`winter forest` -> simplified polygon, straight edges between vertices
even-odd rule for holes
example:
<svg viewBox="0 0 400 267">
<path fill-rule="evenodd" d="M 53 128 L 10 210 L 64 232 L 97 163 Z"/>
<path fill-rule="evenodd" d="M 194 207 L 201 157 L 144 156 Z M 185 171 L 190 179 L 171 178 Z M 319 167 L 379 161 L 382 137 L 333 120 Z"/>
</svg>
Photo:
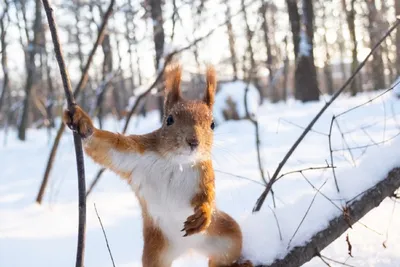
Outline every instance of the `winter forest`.
<svg viewBox="0 0 400 267">
<path fill-rule="evenodd" d="M 71 131 L 63 122 L 62 116 L 65 109 L 75 110 L 77 104 L 91 117 L 96 128 L 126 135 L 141 135 L 173 123 L 168 107 L 167 75 L 172 66 L 182 65 L 180 89 L 184 99 L 207 99 L 207 89 L 211 84 L 207 70 L 212 65 L 216 72 L 215 100 L 212 109 L 213 144 L 210 153 L 215 182 L 215 205 L 238 222 L 242 236 L 241 261 L 248 260 L 254 266 L 375 266 L 379 267 L 400 266 L 400 106 L 400 0 L 72 0 L 0 0 L 0 267 L 45 266 L 119 266 L 166 267 L 170 265 L 142 265 L 142 250 L 146 245 L 141 199 L 127 180 L 104 168 L 83 152 L 80 131 Z M 211 257 L 189 250 L 172 261 L 172 266 L 211 266 Z"/>
</svg>

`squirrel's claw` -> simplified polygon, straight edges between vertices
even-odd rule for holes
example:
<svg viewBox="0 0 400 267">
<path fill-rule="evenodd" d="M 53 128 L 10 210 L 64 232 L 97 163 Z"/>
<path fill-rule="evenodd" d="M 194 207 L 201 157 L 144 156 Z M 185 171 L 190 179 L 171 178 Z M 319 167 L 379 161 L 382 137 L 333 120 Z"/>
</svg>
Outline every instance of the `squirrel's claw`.
<svg viewBox="0 0 400 267">
<path fill-rule="evenodd" d="M 208 228 L 211 222 L 211 211 L 209 205 L 203 205 L 196 209 L 195 208 L 195 213 L 187 218 L 186 222 L 184 224 L 182 231 L 185 231 L 184 237 L 201 232 Z"/>
<path fill-rule="evenodd" d="M 64 111 L 63 116 L 64 123 L 73 131 L 76 132 L 83 138 L 89 137 L 93 132 L 94 131 L 94 127 L 90 118 L 79 106 L 75 106 L 75 110 L 74 111 L 66 110 Z"/>
</svg>

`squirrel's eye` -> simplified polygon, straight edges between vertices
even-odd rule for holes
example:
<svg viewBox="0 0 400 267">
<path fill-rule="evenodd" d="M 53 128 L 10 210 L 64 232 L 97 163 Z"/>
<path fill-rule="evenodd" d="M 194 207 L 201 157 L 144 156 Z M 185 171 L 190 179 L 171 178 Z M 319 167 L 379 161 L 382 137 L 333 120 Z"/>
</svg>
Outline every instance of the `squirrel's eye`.
<svg viewBox="0 0 400 267">
<path fill-rule="evenodd" d="M 213 131 L 215 127 L 215 123 L 213 122 L 212 122 L 210 128 L 211 126 L 211 128 Z"/>
<path fill-rule="evenodd" d="M 167 126 L 169 126 L 173 124 L 174 123 L 174 119 L 173 119 L 172 115 L 169 115 L 167 118 L 166 122 Z"/>
</svg>

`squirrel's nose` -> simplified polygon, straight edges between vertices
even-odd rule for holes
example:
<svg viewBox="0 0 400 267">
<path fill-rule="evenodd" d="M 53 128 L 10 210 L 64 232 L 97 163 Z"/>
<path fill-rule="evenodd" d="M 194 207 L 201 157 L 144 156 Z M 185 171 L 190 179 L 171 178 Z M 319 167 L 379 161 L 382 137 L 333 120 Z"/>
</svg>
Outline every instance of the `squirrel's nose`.
<svg viewBox="0 0 400 267">
<path fill-rule="evenodd" d="M 188 144 L 192 150 L 198 147 L 199 143 L 198 139 L 194 137 L 190 138 L 187 138 L 186 140 Z"/>
</svg>

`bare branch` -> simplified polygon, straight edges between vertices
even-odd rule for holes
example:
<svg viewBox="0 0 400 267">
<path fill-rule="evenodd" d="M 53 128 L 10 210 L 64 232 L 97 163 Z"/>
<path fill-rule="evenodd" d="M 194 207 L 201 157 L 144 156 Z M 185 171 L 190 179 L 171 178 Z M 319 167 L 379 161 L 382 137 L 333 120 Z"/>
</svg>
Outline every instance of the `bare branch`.
<svg viewBox="0 0 400 267">
<path fill-rule="evenodd" d="M 78 237 L 76 260 L 76 267 L 84 267 L 85 234 L 86 228 L 86 218 L 85 177 L 84 160 L 81 139 L 78 133 L 74 131 L 74 140 L 76 159 L 78 178 L 78 191 L 79 199 L 78 208 L 79 214 Z M 53 10 L 47 0 L 43 0 L 44 9 L 45 9 L 52 38 L 56 57 L 59 67 L 69 111 L 74 112 L 76 105 L 71 86 L 69 76 L 63 56 L 61 46 L 58 35 L 56 23 L 54 17 Z"/>
<path fill-rule="evenodd" d="M 391 196 L 400 186 L 400 168 L 395 168 L 389 172 L 386 178 L 379 182 L 373 187 L 367 191 L 360 197 L 348 206 L 348 211 L 350 215 L 350 220 L 345 219 L 345 214 L 343 213 L 339 216 L 331 220 L 326 228 L 314 234 L 312 238 L 307 242 L 304 245 L 293 248 L 288 254 L 281 259 L 275 260 L 272 264 L 266 265 L 261 265 L 258 267 L 277 267 L 281 266 L 290 267 L 295 267 L 300 266 L 317 256 L 319 251 L 321 251 L 343 234 L 348 228 L 359 220 L 370 211 L 377 206 L 387 197 Z M 341 264 L 348 267 L 350 265 Z M 349 220 L 350 226 L 348 223 Z"/>
</svg>

